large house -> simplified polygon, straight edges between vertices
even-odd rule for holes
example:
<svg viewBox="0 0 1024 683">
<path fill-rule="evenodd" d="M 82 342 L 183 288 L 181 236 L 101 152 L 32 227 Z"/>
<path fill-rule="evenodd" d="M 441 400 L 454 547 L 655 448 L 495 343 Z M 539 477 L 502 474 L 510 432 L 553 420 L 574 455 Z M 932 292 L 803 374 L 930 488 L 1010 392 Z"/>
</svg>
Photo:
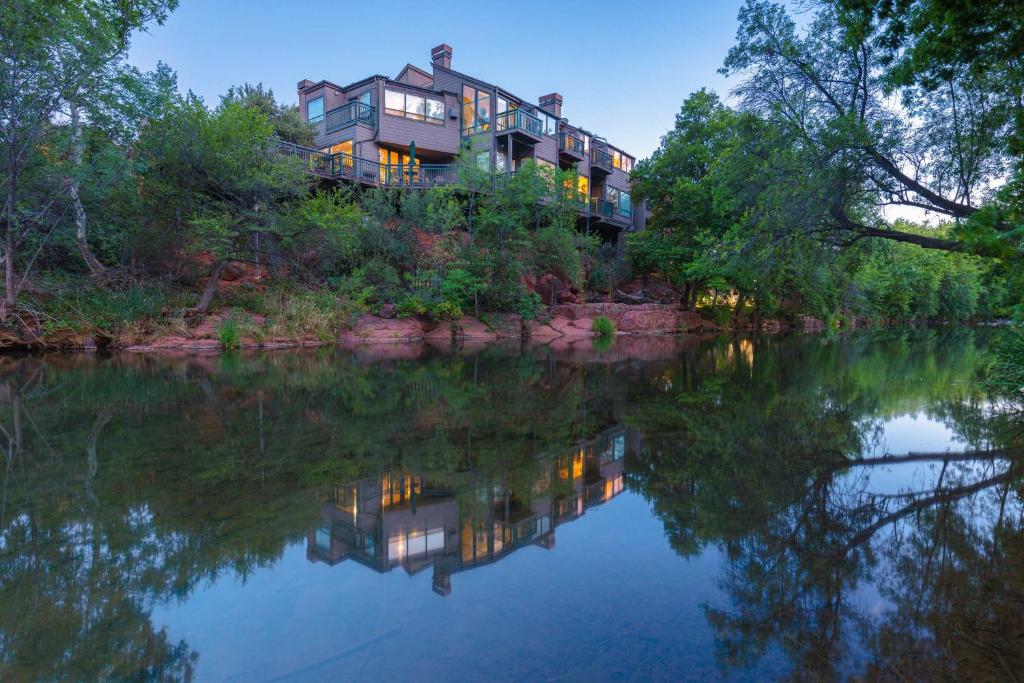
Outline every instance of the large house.
<svg viewBox="0 0 1024 683">
<path fill-rule="evenodd" d="M 311 168 L 324 177 L 380 186 L 426 187 L 459 182 L 455 158 L 466 148 L 480 167 L 498 176 L 513 173 L 526 160 L 561 169 L 576 169 L 580 220 L 610 236 L 627 229 L 642 229 L 646 212 L 631 200 L 629 176 L 635 158 L 593 133 L 562 117 L 562 95 L 555 93 L 541 96 L 535 104 L 489 82 L 452 70 L 452 48 L 444 43 L 432 49 L 430 71 L 408 64 L 394 79 L 377 74 L 344 86 L 324 80 L 298 82 L 299 113 L 317 127 L 314 150 L 301 150 L 311 162 Z"/>
</svg>

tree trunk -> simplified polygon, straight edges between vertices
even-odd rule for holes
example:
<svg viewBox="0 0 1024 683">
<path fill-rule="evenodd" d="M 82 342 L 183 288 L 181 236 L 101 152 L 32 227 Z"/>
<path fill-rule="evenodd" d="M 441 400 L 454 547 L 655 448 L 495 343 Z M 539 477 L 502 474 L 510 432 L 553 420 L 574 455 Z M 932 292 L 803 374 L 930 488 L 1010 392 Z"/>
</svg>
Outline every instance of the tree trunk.
<svg viewBox="0 0 1024 683">
<path fill-rule="evenodd" d="M 227 262 L 222 259 L 214 263 L 211 271 L 210 278 L 194 310 L 200 313 L 205 313 L 213 299 L 219 288 L 219 278 Z"/>
<path fill-rule="evenodd" d="M 10 150 L 8 188 L 4 213 L 5 217 L 4 246 L 4 277 L 5 289 L 3 303 L 0 307 L 0 321 L 6 321 L 16 308 L 17 299 L 16 280 L 14 266 L 15 227 L 14 220 L 17 175 L 15 153 L 15 141 L 12 139 Z"/>
<path fill-rule="evenodd" d="M 746 297 L 741 291 L 738 295 L 736 305 L 733 312 L 732 321 L 734 325 L 738 323 L 744 306 Z"/>
<path fill-rule="evenodd" d="M 703 288 L 700 283 L 694 283 L 690 293 L 690 299 L 687 303 L 687 309 L 691 312 L 696 312 L 697 304 L 700 297 L 703 292 Z"/>
<path fill-rule="evenodd" d="M 80 198 L 80 189 L 77 177 L 71 175 L 64 178 L 73 204 L 76 242 L 78 249 L 90 272 L 94 277 L 101 278 L 106 276 L 108 270 L 96 257 L 92 252 L 87 240 L 87 216 Z M 73 140 L 72 145 L 71 158 L 75 171 L 79 170 L 82 166 L 84 145 L 80 115 L 80 110 L 76 104 L 70 104 Z"/>
</svg>

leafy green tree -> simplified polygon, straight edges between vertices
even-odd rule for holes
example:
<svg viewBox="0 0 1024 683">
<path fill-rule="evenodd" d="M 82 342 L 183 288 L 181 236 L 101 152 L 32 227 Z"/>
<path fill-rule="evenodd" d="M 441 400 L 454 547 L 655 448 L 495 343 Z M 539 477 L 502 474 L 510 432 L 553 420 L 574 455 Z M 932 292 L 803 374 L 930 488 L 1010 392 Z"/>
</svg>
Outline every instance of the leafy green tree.
<svg viewBox="0 0 1024 683">
<path fill-rule="evenodd" d="M 275 135 L 285 141 L 309 147 L 313 145 L 315 127 L 301 118 L 297 105 L 290 105 L 276 102 L 272 89 L 264 88 L 261 82 L 255 86 L 245 83 L 240 86 L 232 86 L 221 98 L 221 106 L 236 104 L 255 109 L 265 115 L 273 127 Z"/>
<path fill-rule="evenodd" d="M 164 115 L 147 126 L 139 143 L 140 155 L 146 166 L 142 184 L 152 201 L 164 210 L 164 220 L 170 223 L 180 220 L 183 245 L 195 254 L 210 254 L 212 262 L 208 283 L 196 306 L 197 311 L 204 312 L 216 293 L 221 272 L 230 260 L 256 260 L 268 253 L 274 239 L 288 239 L 295 224 L 282 218 L 285 203 L 306 196 L 312 181 L 297 159 L 276 153 L 272 125 L 261 111 L 234 103 L 225 104 L 212 112 L 197 98 L 190 95 L 168 108 Z"/>
<path fill-rule="evenodd" d="M 0 148 L 4 174 L 4 229 L 2 255 L 5 266 L 5 293 L 0 318 L 5 320 L 16 310 L 18 294 L 36 257 L 23 260 L 21 251 L 31 234 L 45 241 L 62 221 L 63 211 L 52 211 L 52 207 L 64 205 L 63 192 L 52 188 L 44 194 L 24 197 L 20 191 L 24 184 L 35 184 L 36 179 L 24 177 L 28 169 L 40 170 L 46 160 L 42 143 L 51 132 L 56 117 L 63 112 L 70 116 L 70 159 L 72 167 L 82 166 L 82 113 L 85 103 L 109 103 L 108 97 L 116 97 L 116 84 L 129 71 L 123 65 L 131 34 L 152 21 L 161 22 L 176 5 L 176 0 L 145 0 L 89 2 L 60 2 L 53 0 L 11 0 L 0 14 Z M 88 248 L 85 213 L 81 200 L 77 173 L 65 177 L 66 191 L 75 216 L 76 240 L 89 267 L 98 273 L 104 269 Z M 16 273 L 19 266 L 25 270 L 20 279 Z"/>
</svg>

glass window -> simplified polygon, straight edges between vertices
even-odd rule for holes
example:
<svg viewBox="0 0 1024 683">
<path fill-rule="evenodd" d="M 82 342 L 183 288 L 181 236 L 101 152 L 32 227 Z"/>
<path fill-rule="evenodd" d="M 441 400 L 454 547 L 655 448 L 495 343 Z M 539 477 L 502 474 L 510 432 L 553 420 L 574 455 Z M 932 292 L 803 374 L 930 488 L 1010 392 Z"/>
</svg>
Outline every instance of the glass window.
<svg viewBox="0 0 1024 683">
<path fill-rule="evenodd" d="M 612 160 L 612 166 L 615 168 L 621 168 L 621 156 L 619 151 L 615 150 L 611 150 Z"/>
<path fill-rule="evenodd" d="M 504 151 L 498 150 L 496 153 L 496 170 L 503 173 L 506 169 L 506 160 L 507 156 Z"/>
<path fill-rule="evenodd" d="M 482 91 L 477 91 L 477 104 L 476 108 L 477 118 L 477 126 L 484 131 L 489 130 L 490 126 L 490 95 Z"/>
<path fill-rule="evenodd" d="M 582 137 L 584 154 L 589 153 L 590 136 L 585 134 Z"/>
<path fill-rule="evenodd" d="M 476 111 L 476 93 L 475 89 L 467 85 L 463 85 L 463 124 L 464 130 L 470 130 L 475 125 Z"/>
<path fill-rule="evenodd" d="M 628 173 L 632 170 L 634 162 L 632 158 L 624 154 L 621 155 L 622 165 L 622 170 Z"/>
<path fill-rule="evenodd" d="M 584 197 L 589 197 L 589 177 L 581 175 L 577 177 L 577 190 L 580 195 Z"/>
<path fill-rule="evenodd" d="M 307 101 L 307 120 L 313 122 L 318 122 L 322 120 L 324 115 L 324 100 L 323 95 L 314 99 Z"/>
<path fill-rule="evenodd" d="M 625 215 L 631 215 L 631 199 L 629 193 L 625 192 L 620 192 L 619 207 L 619 211 Z"/>
<path fill-rule="evenodd" d="M 371 105 L 372 94 L 372 90 L 366 90 L 357 97 L 358 101 L 366 105 Z"/>
<path fill-rule="evenodd" d="M 476 154 L 476 161 L 478 166 L 481 170 L 488 171 L 490 170 L 490 155 L 489 151 L 484 151 Z"/>
<path fill-rule="evenodd" d="M 425 117 L 425 97 L 406 94 L 405 99 L 405 114 L 407 118 L 422 121 Z"/>
<path fill-rule="evenodd" d="M 606 191 L 606 200 L 610 202 L 614 206 L 618 206 L 619 196 L 619 190 L 615 188 L 608 187 Z"/>
<path fill-rule="evenodd" d="M 426 103 L 425 113 L 428 121 L 432 123 L 438 123 L 443 124 L 444 120 L 444 101 L 427 98 Z"/>
<path fill-rule="evenodd" d="M 405 94 L 403 93 L 390 90 L 385 90 L 385 111 L 389 114 L 401 116 L 405 116 Z"/>
<path fill-rule="evenodd" d="M 498 96 L 496 102 L 497 102 L 496 107 L 495 114 L 497 115 L 505 112 L 509 110 L 508 104 L 509 104 L 507 99 L 500 96 Z"/>
</svg>

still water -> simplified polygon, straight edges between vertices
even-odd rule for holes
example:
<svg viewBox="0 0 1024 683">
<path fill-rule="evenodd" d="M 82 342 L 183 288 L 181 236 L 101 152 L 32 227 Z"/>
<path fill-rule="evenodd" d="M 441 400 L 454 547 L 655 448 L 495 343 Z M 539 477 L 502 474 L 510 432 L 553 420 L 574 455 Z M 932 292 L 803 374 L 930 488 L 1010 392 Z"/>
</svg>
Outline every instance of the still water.
<svg viewBox="0 0 1024 683">
<path fill-rule="evenodd" d="M 180 357 L 55 355 L 0 358 L 0 445 L 4 454 L 0 515 L 0 679 L 271 681 L 370 680 L 532 680 L 1019 679 L 1024 668 L 1024 480 L 1018 446 L 1024 443 L 1018 404 L 987 393 L 977 382 L 999 333 L 982 330 L 930 330 L 744 339 L 621 340 L 610 347 L 484 347 L 445 352 L 417 347 Z"/>
</svg>

